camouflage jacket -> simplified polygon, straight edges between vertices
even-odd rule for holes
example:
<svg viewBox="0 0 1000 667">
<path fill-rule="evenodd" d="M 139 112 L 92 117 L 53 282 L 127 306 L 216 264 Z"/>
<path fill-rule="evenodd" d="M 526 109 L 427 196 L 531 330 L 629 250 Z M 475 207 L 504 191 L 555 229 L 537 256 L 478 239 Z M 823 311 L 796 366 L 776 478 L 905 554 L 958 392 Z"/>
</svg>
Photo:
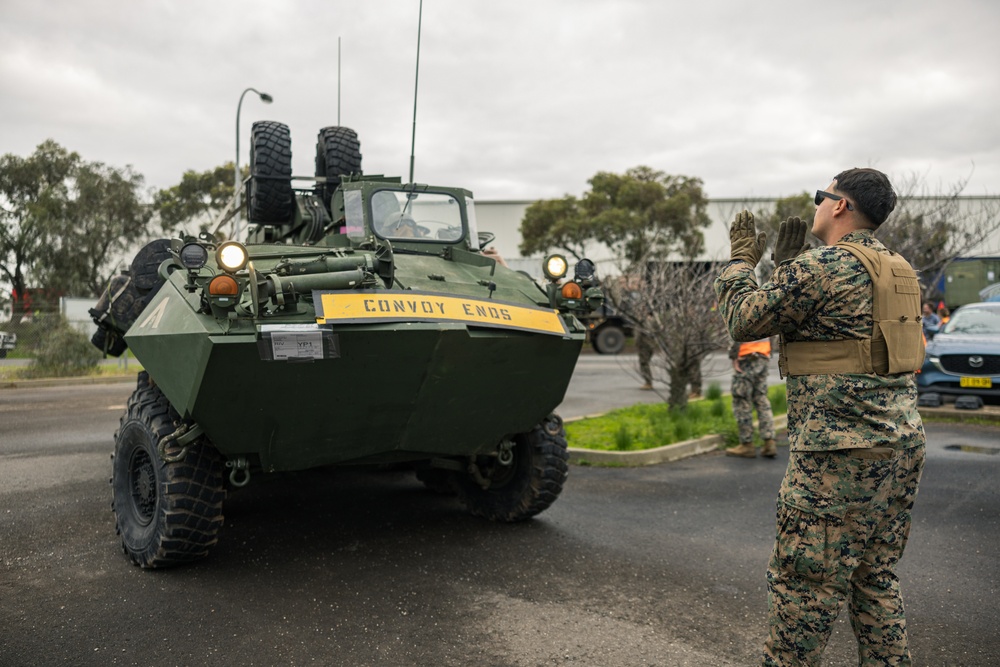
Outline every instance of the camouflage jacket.
<svg viewBox="0 0 1000 667">
<path fill-rule="evenodd" d="M 865 268 L 848 250 L 829 245 L 805 252 L 775 268 L 770 282 L 758 287 L 754 272 L 746 262 L 730 262 L 714 282 L 720 310 L 735 341 L 750 341 L 782 333 L 787 342 L 868 338 L 872 331 L 872 280 Z M 911 448 L 926 442 L 916 403 L 916 382 L 913 372 L 893 375 L 839 374 L 791 376 L 787 378 L 789 444 L 792 450 L 818 451 L 851 448 L 880 447 Z M 850 233 L 843 238 L 885 252 L 885 247 L 867 229 Z"/>
</svg>

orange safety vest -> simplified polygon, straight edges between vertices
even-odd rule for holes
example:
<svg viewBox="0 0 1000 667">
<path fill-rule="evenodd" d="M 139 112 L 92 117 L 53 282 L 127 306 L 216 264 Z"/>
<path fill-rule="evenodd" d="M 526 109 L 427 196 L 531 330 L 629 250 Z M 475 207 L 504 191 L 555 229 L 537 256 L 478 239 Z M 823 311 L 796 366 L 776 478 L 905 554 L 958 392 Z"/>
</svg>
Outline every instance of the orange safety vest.
<svg viewBox="0 0 1000 667">
<path fill-rule="evenodd" d="M 740 346 L 738 354 L 740 358 L 753 354 L 760 354 L 770 358 L 771 350 L 771 345 L 769 337 L 758 341 L 743 343 Z"/>
</svg>

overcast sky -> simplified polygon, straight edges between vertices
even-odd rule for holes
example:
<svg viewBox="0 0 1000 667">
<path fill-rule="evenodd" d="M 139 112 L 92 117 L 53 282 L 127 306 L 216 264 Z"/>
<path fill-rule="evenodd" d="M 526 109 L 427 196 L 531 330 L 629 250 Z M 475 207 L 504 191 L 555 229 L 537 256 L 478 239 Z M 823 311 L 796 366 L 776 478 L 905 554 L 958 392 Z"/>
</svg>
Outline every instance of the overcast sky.
<svg viewBox="0 0 1000 667">
<path fill-rule="evenodd" d="M 876 166 L 896 179 L 920 173 L 932 191 L 969 177 L 965 195 L 1000 194 L 1000 3 L 995 0 L 844 0 L 837 2 L 706 0 L 701 2 L 550 0 L 424 0 L 414 180 L 471 188 L 478 199 L 539 199 L 582 194 L 594 173 L 647 165 L 664 172 L 699 177 L 712 198 L 785 196 L 822 187 L 843 167 Z M 286 1 L 0 0 L 0 152 L 27 156 L 48 137 L 88 160 L 135 168 L 152 188 L 176 184 L 186 169 L 206 170 L 235 158 L 235 114 L 240 93 L 249 85 L 275 96 L 270 106 L 247 94 L 241 113 L 241 162 L 246 163 L 252 121 L 277 119 L 291 128 L 295 174 L 313 175 L 317 131 L 338 122 L 338 41 L 342 38 L 340 123 L 359 131 L 366 172 L 408 177 L 419 0 Z"/>
</svg>

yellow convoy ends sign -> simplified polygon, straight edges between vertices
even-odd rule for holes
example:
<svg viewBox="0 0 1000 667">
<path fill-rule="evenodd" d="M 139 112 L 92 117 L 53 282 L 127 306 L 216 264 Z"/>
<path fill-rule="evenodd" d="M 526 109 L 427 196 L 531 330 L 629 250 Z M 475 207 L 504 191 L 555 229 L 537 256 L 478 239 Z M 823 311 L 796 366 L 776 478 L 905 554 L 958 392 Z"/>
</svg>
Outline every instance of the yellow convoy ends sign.
<svg viewBox="0 0 1000 667">
<path fill-rule="evenodd" d="M 368 291 L 364 292 L 318 291 L 314 293 L 318 324 L 371 322 L 375 321 L 390 322 L 418 321 L 423 322 L 458 322 L 482 326 L 515 329 L 564 336 L 568 332 L 557 310 L 519 305 L 496 301 L 409 291 Z"/>
</svg>

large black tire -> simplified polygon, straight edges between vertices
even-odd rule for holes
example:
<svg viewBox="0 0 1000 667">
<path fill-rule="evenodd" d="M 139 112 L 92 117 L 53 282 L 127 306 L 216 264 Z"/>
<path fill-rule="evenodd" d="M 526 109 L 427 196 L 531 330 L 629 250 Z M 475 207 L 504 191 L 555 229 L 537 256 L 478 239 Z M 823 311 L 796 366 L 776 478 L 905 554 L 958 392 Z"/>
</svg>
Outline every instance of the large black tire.
<svg viewBox="0 0 1000 667">
<path fill-rule="evenodd" d="M 508 466 L 501 465 L 496 457 L 478 457 L 477 463 L 483 476 L 490 480 L 490 486 L 485 490 L 470 473 L 457 476 L 456 487 L 459 497 L 471 513 L 493 521 L 514 522 L 528 519 L 547 509 L 558 497 L 568 476 L 568 453 L 564 427 L 560 418 L 553 414 L 530 431 L 514 437 L 513 460 Z"/>
<path fill-rule="evenodd" d="M 134 257 L 130 266 L 130 275 L 132 283 L 140 295 L 145 296 L 151 292 L 155 293 L 165 281 L 159 274 L 159 267 L 162 262 L 172 258 L 170 251 L 171 243 L 170 239 L 157 239 L 145 245 Z"/>
<path fill-rule="evenodd" d="M 316 168 L 315 176 L 328 178 L 327 183 L 317 186 L 317 192 L 329 210 L 332 194 L 340 186 L 342 177 L 346 175 L 362 174 L 362 155 L 360 151 L 360 143 L 356 132 L 352 129 L 340 126 L 331 126 L 320 130 L 317 140 Z"/>
<path fill-rule="evenodd" d="M 249 219 L 251 223 L 271 224 L 289 222 L 294 215 L 294 195 L 291 181 L 292 171 L 292 157 L 290 132 L 288 126 L 274 121 L 257 121 L 252 125 L 250 156 L 251 179 L 249 185 Z"/>
<path fill-rule="evenodd" d="M 147 373 L 142 372 L 115 437 L 112 471 L 112 508 L 124 551 L 134 564 L 147 568 L 167 567 L 202 558 L 216 542 L 224 520 L 222 510 L 225 497 L 224 466 L 221 455 L 209 444 L 196 441 L 177 462 L 167 463 L 161 459 L 157 449 L 159 440 L 175 431 L 181 420 L 158 388 L 150 382 Z M 165 450 L 169 457 L 178 455 L 181 449 L 174 444 Z"/>
<path fill-rule="evenodd" d="M 610 324 L 604 324 L 591 333 L 591 342 L 593 347 L 597 353 L 615 355 L 620 353 L 624 350 L 626 343 L 626 337 L 624 331 L 616 325 Z"/>
</svg>

